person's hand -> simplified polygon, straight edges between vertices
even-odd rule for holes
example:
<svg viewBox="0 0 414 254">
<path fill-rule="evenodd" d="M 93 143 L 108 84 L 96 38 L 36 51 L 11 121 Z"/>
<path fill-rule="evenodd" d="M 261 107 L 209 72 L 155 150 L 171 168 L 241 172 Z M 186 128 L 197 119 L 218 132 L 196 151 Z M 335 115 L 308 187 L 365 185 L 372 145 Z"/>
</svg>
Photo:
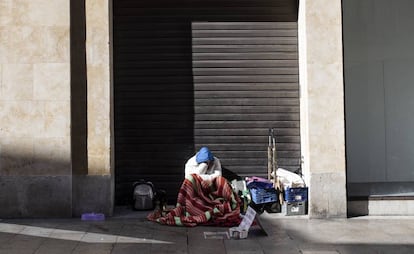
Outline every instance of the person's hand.
<svg viewBox="0 0 414 254">
<path fill-rule="evenodd" d="M 206 162 L 207 164 L 209 170 L 213 165 L 213 161 L 210 161 L 210 160 Z"/>
</svg>

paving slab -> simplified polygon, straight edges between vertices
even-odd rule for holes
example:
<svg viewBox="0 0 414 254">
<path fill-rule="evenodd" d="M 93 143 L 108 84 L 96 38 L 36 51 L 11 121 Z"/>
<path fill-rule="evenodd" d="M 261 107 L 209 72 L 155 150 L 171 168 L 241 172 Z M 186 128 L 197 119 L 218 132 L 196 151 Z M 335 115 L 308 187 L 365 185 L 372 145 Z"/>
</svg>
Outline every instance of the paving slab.
<svg viewBox="0 0 414 254">
<path fill-rule="evenodd" d="M 34 253 L 35 254 L 71 254 L 76 247 L 80 244 L 76 241 L 65 240 L 53 239 L 46 239 L 39 247 Z"/>
<path fill-rule="evenodd" d="M 74 254 L 111 254 L 114 248 L 115 243 L 86 243 L 80 242 L 72 252 Z"/>
<path fill-rule="evenodd" d="M 347 245 L 340 245 L 336 247 L 337 251 L 341 254 L 378 254 L 378 252 L 374 249 L 372 245 L 364 245 L 351 244 Z"/>
<path fill-rule="evenodd" d="M 16 234 L 8 233 L 6 233 L 0 232 L 0 246 L 4 245 L 4 243 L 10 242 L 12 238 L 16 236 Z"/>
<path fill-rule="evenodd" d="M 138 244 L 124 243 L 120 243 L 115 245 L 111 253 L 112 254 L 147 254 L 154 253 L 152 250 L 151 244 Z"/>
<path fill-rule="evenodd" d="M 276 237 L 272 238 L 272 236 L 262 239 L 258 239 L 258 241 L 262 247 L 263 250 L 265 254 L 281 254 L 279 253 L 288 254 L 301 254 L 301 252 L 296 242 L 289 238 L 285 238 L 281 240 Z"/>
<path fill-rule="evenodd" d="M 231 240 L 225 241 L 225 245 L 226 253 L 231 254 L 255 254 L 255 253 L 259 254 L 263 254 L 265 253 L 262 246 L 258 241 L 253 238 L 249 238 L 245 239 Z"/>
<path fill-rule="evenodd" d="M 5 242 L 0 246 L 0 250 L 21 250 L 22 252 L 26 252 L 26 250 L 32 250 L 32 253 L 33 252 L 38 249 L 41 245 L 47 238 L 31 236 L 17 234 L 14 237 L 9 239 L 9 241 Z"/>
<path fill-rule="evenodd" d="M 224 244 L 224 239 L 205 239 L 204 232 L 227 232 L 228 228 L 214 227 L 208 227 L 202 226 L 200 227 L 188 228 L 188 253 L 195 254 L 212 254 L 210 253 L 219 254 L 225 254 L 226 252 Z"/>
<path fill-rule="evenodd" d="M 169 253 L 173 254 L 188 253 L 187 246 L 188 245 L 187 238 L 187 228 L 179 228 L 179 231 L 173 230 L 172 231 L 170 226 L 164 226 L 167 228 L 158 230 L 153 232 L 152 239 L 155 240 L 151 245 L 151 253 Z"/>
</svg>

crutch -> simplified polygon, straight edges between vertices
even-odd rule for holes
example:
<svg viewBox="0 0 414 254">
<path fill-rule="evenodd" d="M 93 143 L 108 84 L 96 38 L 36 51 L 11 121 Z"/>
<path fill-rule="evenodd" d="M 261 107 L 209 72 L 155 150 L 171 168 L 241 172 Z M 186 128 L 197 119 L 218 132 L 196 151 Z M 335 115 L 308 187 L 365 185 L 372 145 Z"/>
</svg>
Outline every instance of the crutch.
<svg viewBox="0 0 414 254">
<path fill-rule="evenodd" d="M 278 200 L 281 205 L 283 204 L 283 190 L 281 187 L 279 179 L 277 175 L 277 168 L 278 170 L 277 159 L 276 140 L 273 127 L 269 130 L 269 138 L 268 159 L 268 179 L 270 180 L 273 172 L 273 183 L 274 187 L 277 191 L 279 194 Z M 269 171 L 271 172 L 269 176 Z"/>
<path fill-rule="evenodd" d="M 268 146 L 267 150 L 268 162 L 267 164 L 268 168 L 268 180 L 272 180 L 272 168 L 273 170 L 272 164 L 273 160 L 272 145 L 272 132 L 273 130 L 269 128 L 268 139 Z"/>
</svg>

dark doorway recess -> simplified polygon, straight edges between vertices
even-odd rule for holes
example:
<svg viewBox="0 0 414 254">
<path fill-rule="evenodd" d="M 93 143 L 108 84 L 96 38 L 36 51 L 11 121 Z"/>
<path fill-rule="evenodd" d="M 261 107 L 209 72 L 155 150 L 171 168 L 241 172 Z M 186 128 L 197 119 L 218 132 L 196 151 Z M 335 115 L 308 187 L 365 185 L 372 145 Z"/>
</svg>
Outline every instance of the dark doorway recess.
<svg viewBox="0 0 414 254">
<path fill-rule="evenodd" d="M 156 187 L 167 190 L 169 202 L 174 203 L 184 175 L 184 163 L 201 146 L 208 145 L 225 167 L 241 175 L 266 175 L 267 128 L 275 128 L 278 135 L 278 153 L 280 166 L 293 170 L 299 169 L 300 163 L 299 106 L 297 40 L 297 1 L 260 0 L 256 1 L 239 0 L 171 1 L 160 0 L 148 1 L 114 0 L 114 96 L 116 205 L 126 205 L 132 196 L 132 183 L 140 178 L 152 181 Z"/>
</svg>

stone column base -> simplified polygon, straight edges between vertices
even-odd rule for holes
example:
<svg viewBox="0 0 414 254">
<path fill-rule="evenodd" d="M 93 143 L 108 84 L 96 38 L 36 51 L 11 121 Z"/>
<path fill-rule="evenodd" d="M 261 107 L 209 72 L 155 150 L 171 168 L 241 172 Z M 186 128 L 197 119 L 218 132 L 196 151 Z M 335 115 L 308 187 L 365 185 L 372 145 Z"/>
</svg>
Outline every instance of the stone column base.
<svg viewBox="0 0 414 254">
<path fill-rule="evenodd" d="M 346 178 L 345 173 L 310 173 L 309 196 L 309 209 L 308 213 L 310 218 L 347 218 L 346 185 Z"/>
</svg>

